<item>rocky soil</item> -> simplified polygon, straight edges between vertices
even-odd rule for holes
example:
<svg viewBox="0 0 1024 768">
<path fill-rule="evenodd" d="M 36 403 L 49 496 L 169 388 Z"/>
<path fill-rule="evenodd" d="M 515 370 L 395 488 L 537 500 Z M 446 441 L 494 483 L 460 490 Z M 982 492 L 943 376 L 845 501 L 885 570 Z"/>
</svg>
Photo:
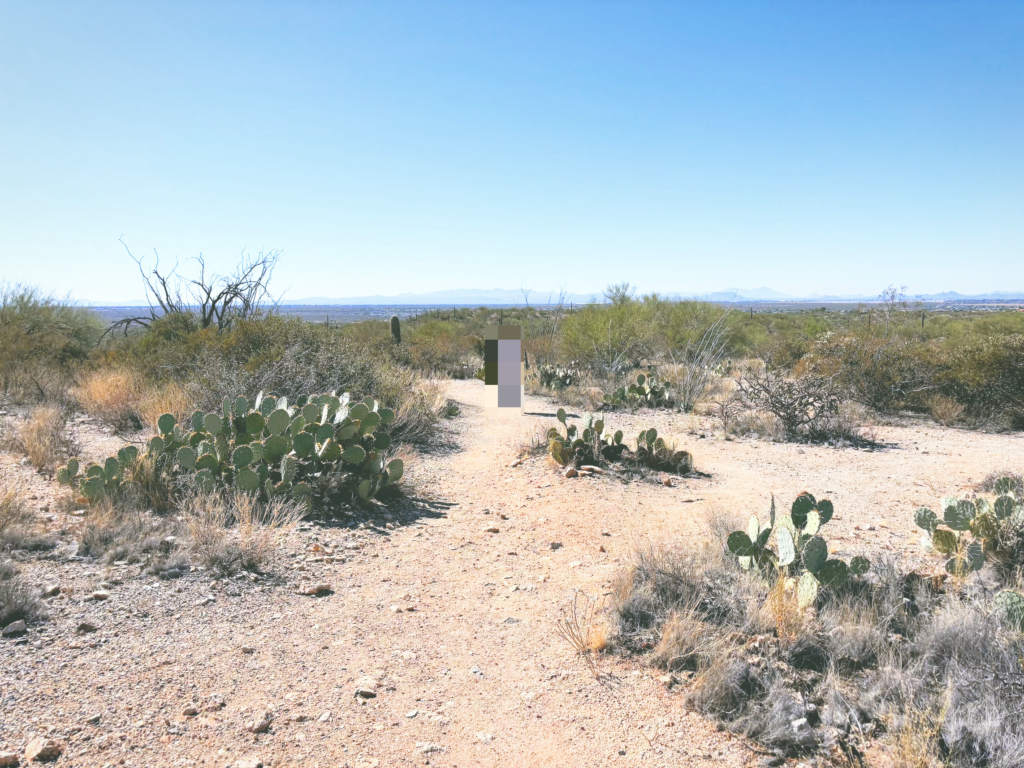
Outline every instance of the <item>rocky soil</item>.
<svg viewBox="0 0 1024 768">
<path fill-rule="evenodd" d="M 451 448 L 407 461 L 407 497 L 365 516 L 302 524 L 264 574 L 218 579 L 198 569 L 170 581 L 145 575 L 140 565 L 102 564 L 79 556 L 72 539 L 81 516 L 60 501 L 60 488 L 8 455 L 0 456 L 0 483 L 26 482 L 42 521 L 62 535 L 57 550 L 19 562 L 26 579 L 48 593 L 49 620 L 0 639 L 0 766 L 52 758 L 61 766 L 621 766 L 748 766 L 766 760 L 756 749 L 685 709 L 685 686 L 634 660 L 601 657 L 596 678 L 554 629 L 561 610 L 578 590 L 601 601 L 636 546 L 649 542 L 684 542 L 699 537 L 708 511 L 766 512 L 771 494 L 788 501 L 805 488 L 836 503 L 828 538 L 841 556 L 890 550 L 921 557 L 911 513 L 917 506 L 966 490 L 992 470 L 1024 466 L 1024 438 L 920 425 L 875 428 L 886 448 L 871 450 L 774 444 L 751 440 L 722 440 L 700 417 L 661 414 L 611 415 L 608 420 L 631 436 L 651 425 L 693 453 L 700 475 L 663 485 L 655 478 L 625 482 L 607 475 L 566 479 L 539 455 L 514 465 L 530 435 L 554 424 L 554 405 L 528 397 L 525 417 L 488 418 L 480 407 L 483 386 L 474 381 L 450 384 L 463 414 L 450 423 Z M 106 455 L 119 440 L 86 421 L 77 425 L 85 455 Z"/>
</svg>

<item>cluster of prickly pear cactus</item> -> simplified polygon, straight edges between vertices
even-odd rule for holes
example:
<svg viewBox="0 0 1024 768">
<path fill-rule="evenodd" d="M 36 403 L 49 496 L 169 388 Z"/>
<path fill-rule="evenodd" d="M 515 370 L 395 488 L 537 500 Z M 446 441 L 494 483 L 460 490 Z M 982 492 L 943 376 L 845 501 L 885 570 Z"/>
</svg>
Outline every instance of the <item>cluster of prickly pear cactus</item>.
<svg viewBox="0 0 1024 768">
<path fill-rule="evenodd" d="M 789 515 L 777 517 L 773 496 L 768 524 L 762 526 L 756 514 L 751 516 L 746 531 L 735 531 L 728 536 L 727 545 L 730 552 L 737 556 L 740 566 L 748 570 L 756 565 L 765 574 L 777 569 L 781 577 L 784 568 L 791 577 L 797 577 L 797 598 L 801 608 L 809 607 L 816 600 L 820 587 L 839 587 L 845 584 L 851 575 L 863 575 L 870 567 L 870 561 L 863 557 L 854 557 L 849 563 L 828 557 L 828 545 L 818 532 L 833 516 L 833 504 L 827 499 L 817 500 L 810 493 L 804 492 L 793 503 Z M 768 548 L 774 533 L 777 551 Z"/>
<path fill-rule="evenodd" d="M 604 397 L 604 405 L 610 408 L 623 406 L 631 408 L 646 407 L 653 408 L 670 406 L 672 402 L 667 386 L 661 382 L 652 374 L 641 374 L 636 377 L 636 382 L 628 387 L 620 387 Z"/>
<path fill-rule="evenodd" d="M 123 482 L 127 481 L 139 457 L 139 450 L 134 446 L 126 446 L 119 451 L 117 457 L 109 457 L 103 464 L 91 463 L 82 468 L 78 458 L 70 458 L 67 465 L 57 470 L 56 478 L 59 483 L 78 490 L 90 504 L 96 503 L 118 489 Z"/>
<path fill-rule="evenodd" d="M 198 488 L 209 491 L 226 485 L 269 498 L 281 494 L 309 502 L 315 496 L 332 501 L 368 500 L 384 487 L 400 480 L 404 467 L 400 458 L 385 462 L 391 436 L 374 430 L 393 421 L 395 413 L 370 397 L 352 404 L 347 393 L 338 398 L 334 393 L 304 397 L 291 406 L 286 399 L 260 394 L 252 404 L 244 397 L 224 399 L 221 413 L 196 412 L 182 425 L 169 413 L 158 419 L 158 434 L 149 441 L 147 454 L 174 476 L 191 476 Z M 75 474 L 69 466 L 61 472 L 74 479 Z M 91 500 L 95 488 L 82 491 Z"/>
<path fill-rule="evenodd" d="M 546 388 L 556 390 L 562 390 L 580 381 L 581 373 L 577 368 L 571 367 L 564 367 L 552 365 L 541 365 L 536 368 L 538 378 L 541 385 Z"/>
<path fill-rule="evenodd" d="M 638 462 L 653 469 L 674 472 L 681 474 L 687 474 L 693 471 L 693 464 L 692 455 L 686 450 L 674 451 L 668 446 L 662 437 L 660 437 L 654 427 L 641 431 L 637 439 L 637 448 L 635 457 Z"/>
<path fill-rule="evenodd" d="M 620 429 L 613 433 L 607 430 L 604 420 L 590 413 L 584 414 L 581 430 L 574 424 L 568 424 L 566 412 L 560 407 L 556 417 L 566 430 L 564 435 L 554 427 L 548 430 L 549 454 L 556 463 L 565 466 L 571 463 L 599 463 L 602 459 L 615 460 L 626 450 L 623 441 L 623 433 Z"/>
<path fill-rule="evenodd" d="M 1005 520 L 1015 517 L 1024 517 L 1024 505 L 1013 496 L 1008 482 L 1002 486 L 997 482 L 996 492 L 1005 491 L 992 501 L 984 497 L 959 499 L 948 497 L 941 500 L 943 515 L 941 521 L 931 509 L 922 507 L 915 512 L 915 523 L 926 532 L 923 538 L 923 545 L 947 557 L 945 568 L 950 573 L 961 577 L 984 567 L 987 555 L 999 559 L 1003 554 L 999 546 L 999 533 Z"/>
<path fill-rule="evenodd" d="M 993 611 L 1006 625 L 1019 632 L 1024 632 L 1024 594 L 1015 590 L 1003 590 L 998 593 L 993 600 Z"/>
</svg>

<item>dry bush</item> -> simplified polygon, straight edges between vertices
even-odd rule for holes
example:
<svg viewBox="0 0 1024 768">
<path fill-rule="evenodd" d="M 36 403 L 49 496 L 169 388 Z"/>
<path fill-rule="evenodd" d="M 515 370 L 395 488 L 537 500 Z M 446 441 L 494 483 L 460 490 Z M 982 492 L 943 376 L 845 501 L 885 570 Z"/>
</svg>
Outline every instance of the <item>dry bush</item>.
<svg viewBox="0 0 1024 768">
<path fill-rule="evenodd" d="M 13 562 L 0 562 L 0 628 L 7 627 L 10 623 L 20 620 L 30 622 L 46 618 L 46 611 L 35 590 L 25 583 Z"/>
<path fill-rule="evenodd" d="M 112 425 L 119 430 L 136 430 L 142 427 L 138 411 L 138 404 L 145 390 L 145 383 L 141 375 L 131 369 L 124 368 L 95 371 L 85 376 L 77 387 L 71 393 L 86 413 L 101 421 Z"/>
<path fill-rule="evenodd" d="M 179 423 L 184 423 L 196 408 L 196 401 L 187 389 L 181 385 L 173 382 L 158 385 L 146 387 L 141 394 L 136 406 L 136 411 L 143 426 L 155 430 L 160 416 L 166 413 L 171 413 Z"/>
<path fill-rule="evenodd" d="M 304 513 L 303 506 L 277 497 L 265 503 L 243 492 L 223 493 L 195 493 L 185 498 L 182 507 L 188 532 L 189 546 L 206 568 L 226 574 L 240 570 L 261 570 L 283 538 L 295 528 Z"/>
<path fill-rule="evenodd" d="M 696 605 L 688 608 L 671 614 L 660 630 L 661 636 L 651 655 L 650 660 L 652 664 L 670 671 L 691 670 L 695 671 L 707 669 L 723 652 L 730 645 L 721 628 L 700 620 Z"/>
<path fill-rule="evenodd" d="M 3 443 L 4 448 L 22 453 L 28 457 L 33 466 L 42 471 L 52 472 L 61 463 L 75 452 L 75 444 L 67 425 L 67 413 L 63 408 L 56 406 L 38 406 L 32 410 L 27 419 L 9 425 L 10 431 L 4 436 Z"/>
<path fill-rule="evenodd" d="M 567 605 L 562 608 L 561 614 L 555 625 L 556 633 L 570 645 L 594 677 L 598 677 L 596 662 L 592 654 L 604 649 L 607 643 L 606 635 L 603 629 L 598 635 L 594 631 L 594 619 L 597 605 L 597 601 L 577 591 Z"/>
<path fill-rule="evenodd" d="M 56 545 L 56 540 L 53 536 L 38 532 L 36 516 L 30 509 L 26 499 L 24 490 L 19 486 L 13 486 L 0 492 L 0 550 L 19 551 L 45 551 L 53 549 Z"/>
<path fill-rule="evenodd" d="M 108 498 L 90 508 L 81 525 L 79 553 L 109 563 L 117 561 L 132 563 L 150 563 L 159 562 L 177 550 L 178 526 L 173 521 L 141 508 L 134 499 L 122 496 L 114 499 Z"/>
<path fill-rule="evenodd" d="M 755 436 L 760 439 L 772 441 L 782 441 L 785 437 L 785 432 L 779 420 L 773 414 L 754 410 L 742 410 L 737 413 L 733 413 L 732 418 L 728 420 L 728 434 L 743 437 Z"/>
<path fill-rule="evenodd" d="M 4 540 L 7 532 L 30 525 L 34 520 L 34 516 L 29 509 L 25 496 L 24 490 L 19 486 L 5 488 L 0 494 L 0 545 Z"/>
<path fill-rule="evenodd" d="M 941 395 L 933 395 L 925 401 L 929 412 L 933 419 L 942 426 L 952 426 L 960 418 L 966 408 L 951 398 Z"/>
</svg>

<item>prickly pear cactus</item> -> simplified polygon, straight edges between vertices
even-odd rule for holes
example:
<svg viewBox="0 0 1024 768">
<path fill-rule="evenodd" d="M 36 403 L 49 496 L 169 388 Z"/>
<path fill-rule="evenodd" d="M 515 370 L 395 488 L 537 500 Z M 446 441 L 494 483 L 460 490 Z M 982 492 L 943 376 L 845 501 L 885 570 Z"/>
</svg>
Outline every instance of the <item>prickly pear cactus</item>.
<svg viewBox="0 0 1024 768">
<path fill-rule="evenodd" d="M 391 436 L 378 428 L 393 423 L 396 414 L 370 397 L 353 404 L 347 392 L 339 397 L 335 393 L 307 396 L 291 406 L 286 399 L 260 393 L 252 404 L 244 397 L 226 398 L 221 413 L 196 412 L 182 425 L 169 413 L 158 419 L 158 434 L 149 441 L 146 455 L 176 478 L 190 478 L 200 488 L 234 487 L 265 497 L 284 495 L 306 501 L 345 502 L 367 502 L 384 488 L 398 483 L 405 469 L 401 459 L 387 459 Z M 127 448 L 101 465 L 90 465 L 81 476 L 77 459 L 58 471 L 58 481 L 78 489 L 92 503 L 115 491 L 130 473 L 140 454 L 136 448 Z"/>
<path fill-rule="evenodd" d="M 770 578 L 799 577 L 797 584 L 798 602 L 803 609 L 813 604 L 821 587 L 840 588 L 852 577 L 862 576 L 870 569 L 870 561 L 863 557 L 854 557 L 849 563 L 829 556 L 827 543 L 818 533 L 832 518 L 834 510 L 830 500 L 817 500 L 810 493 L 804 492 L 793 502 L 789 515 L 777 516 L 773 496 L 768 525 L 761 527 L 756 515 L 751 517 L 746 532 L 738 531 L 731 533 L 727 540 L 727 548 L 738 560 L 740 566 L 747 570 L 756 565 L 763 575 Z M 777 552 L 768 545 L 774 536 Z"/>
<path fill-rule="evenodd" d="M 993 611 L 1006 625 L 1019 632 L 1024 632 L 1024 594 L 1014 590 L 1003 590 L 996 595 L 993 601 Z"/>
</svg>

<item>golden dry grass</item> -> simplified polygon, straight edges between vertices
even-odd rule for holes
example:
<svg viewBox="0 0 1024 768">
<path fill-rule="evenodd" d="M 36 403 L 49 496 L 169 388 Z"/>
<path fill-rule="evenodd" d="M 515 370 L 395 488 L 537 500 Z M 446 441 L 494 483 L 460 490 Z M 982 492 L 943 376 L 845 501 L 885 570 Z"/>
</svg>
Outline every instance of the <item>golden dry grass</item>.
<svg viewBox="0 0 1024 768">
<path fill-rule="evenodd" d="M 129 369 L 109 369 L 94 372 L 85 376 L 77 387 L 72 390 L 72 394 L 86 413 L 101 421 L 111 424 L 119 428 L 129 428 L 137 425 L 137 405 L 145 390 L 145 383 L 141 375 Z"/>
<path fill-rule="evenodd" d="M 198 493 L 186 498 L 182 506 L 191 547 L 206 567 L 225 572 L 241 568 L 257 570 L 265 563 L 287 534 L 294 530 L 304 513 L 304 507 L 298 503 L 279 498 L 263 502 L 244 492 Z"/>
<path fill-rule="evenodd" d="M 33 466 L 42 471 L 52 472 L 61 463 L 71 455 L 74 449 L 74 442 L 68 430 L 66 412 L 59 406 L 40 406 L 33 409 L 27 419 L 9 425 L 9 431 L 3 438 L 4 447 L 26 455 Z"/>
<path fill-rule="evenodd" d="M 159 417 L 165 413 L 171 413 L 179 422 L 188 417 L 194 409 L 194 401 L 185 388 L 173 382 L 157 385 L 151 384 L 139 372 L 126 368 L 99 370 L 86 376 L 72 394 L 84 410 L 90 415 L 119 429 L 156 428 Z"/>
<path fill-rule="evenodd" d="M 20 486 L 14 485 L 3 489 L 0 493 L 0 539 L 2 539 L 5 531 L 30 524 L 34 519 L 26 501 L 24 489 Z"/>
<path fill-rule="evenodd" d="M 156 386 L 147 387 L 137 403 L 137 412 L 144 426 L 151 429 L 156 429 L 160 416 L 169 412 L 180 423 L 185 421 L 195 410 L 195 400 L 186 389 L 178 384 L 172 382 Z"/>
</svg>

